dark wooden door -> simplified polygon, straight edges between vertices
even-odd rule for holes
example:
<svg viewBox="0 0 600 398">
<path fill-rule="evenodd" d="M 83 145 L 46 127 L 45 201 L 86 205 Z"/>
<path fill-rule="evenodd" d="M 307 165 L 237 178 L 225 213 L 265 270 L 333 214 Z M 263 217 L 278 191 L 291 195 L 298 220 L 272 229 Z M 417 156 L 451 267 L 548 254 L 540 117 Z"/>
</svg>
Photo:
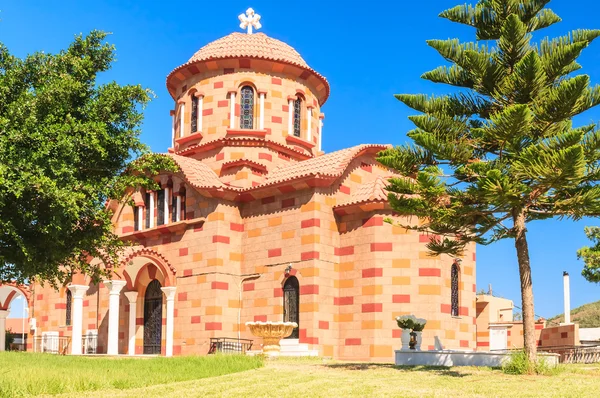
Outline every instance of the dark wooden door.
<svg viewBox="0 0 600 398">
<path fill-rule="evenodd" d="M 293 331 L 291 335 L 286 338 L 295 339 L 299 338 L 299 283 L 296 277 L 292 276 L 285 281 L 283 292 L 284 322 L 296 322 L 298 325 Z"/>
<path fill-rule="evenodd" d="M 162 297 L 161 284 L 156 280 L 151 281 L 146 290 L 144 304 L 144 338 L 143 342 L 144 346 L 144 354 L 161 354 L 162 323 Z"/>
</svg>

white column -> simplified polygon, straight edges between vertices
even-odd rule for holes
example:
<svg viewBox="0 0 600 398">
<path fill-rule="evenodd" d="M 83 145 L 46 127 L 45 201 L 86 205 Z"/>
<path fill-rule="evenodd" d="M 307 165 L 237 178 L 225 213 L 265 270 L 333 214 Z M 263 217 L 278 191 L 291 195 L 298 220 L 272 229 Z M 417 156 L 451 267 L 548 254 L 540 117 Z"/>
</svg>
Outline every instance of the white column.
<svg viewBox="0 0 600 398">
<path fill-rule="evenodd" d="M 230 91 L 230 129 L 234 129 L 235 127 L 235 104 L 236 92 L 232 91 L 231 93 Z"/>
<path fill-rule="evenodd" d="M 174 321 L 174 303 L 176 287 L 162 287 L 161 289 L 166 297 L 166 339 L 165 356 L 170 357 L 173 355 L 173 343 Z"/>
<path fill-rule="evenodd" d="M 173 148 L 175 145 L 175 116 L 176 114 L 174 110 L 172 110 L 171 109 L 170 114 L 172 118 L 171 128 L 172 136 L 172 142 Z"/>
<path fill-rule="evenodd" d="M 6 327 L 6 319 L 10 311 L 6 310 L 0 310 L 0 352 L 5 351 Z"/>
<path fill-rule="evenodd" d="M 197 130 L 198 132 L 202 132 L 203 124 L 202 125 L 203 119 L 203 95 L 199 95 L 198 98 L 197 122 Z"/>
<path fill-rule="evenodd" d="M 564 322 L 565 324 L 569 324 L 571 323 L 570 316 L 570 280 L 568 272 L 564 271 L 563 273 L 564 293 Z"/>
<path fill-rule="evenodd" d="M 182 221 L 181 220 L 181 203 L 182 205 L 181 195 L 177 195 L 176 200 L 176 222 Z"/>
<path fill-rule="evenodd" d="M 149 193 L 149 202 L 148 207 L 145 211 L 150 212 L 149 221 L 149 228 L 153 228 L 154 226 L 154 192 L 152 191 L 150 192 Z"/>
<path fill-rule="evenodd" d="M 135 355 L 135 349 L 136 327 L 136 315 L 138 292 L 136 291 L 130 291 L 123 294 L 128 298 L 129 304 L 129 317 L 128 340 L 128 355 Z"/>
<path fill-rule="evenodd" d="M 260 91 L 259 96 L 259 128 L 260 130 L 264 130 L 264 105 L 265 93 Z"/>
<path fill-rule="evenodd" d="M 142 206 L 138 206 L 137 208 L 138 216 L 138 226 L 140 231 L 143 230 L 144 225 L 145 221 L 143 217 L 143 208 Z"/>
<path fill-rule="evenodd" d="M 294 134 L 293 129 L 293 122 L 294 100 L 290 98 L 288 98 L 288 135 L 292 135 Z"/>
<path fill-rule="evenodd" d="M 322 150 L 322 138 L 323 126 L 323 122 L 322 117 L 319 121 L 318 142 L 318 151 L 321 152 Z"/>
<path fill-rule="evenodd" d="M 82 314 L 83 310 L 83 299 L 85 294 L 89 288 L 89 286 L 83 285 L 69 285 L 68 288 L 71 292 L 72 296 L 72 320 L 71 355 L 82 355 L 82 336 L 83 318 Z"/>
<path fill-rule="evenodd" d="M 120 292 L 127 282 L 119 280 L 115 280 L 113 281 L 103 281 L 109 290 L 109 299 L 108 332 L 107 355 L 118 355 L 118 348 L 119 312 Z"/>
<path fill-rule="evenodd" d="M 180 128 L 179 135 L 180 137 L 184 137 L 184 123 L 185 107 L 185 103 L 181 103 L 180 106 Z"/>
<path fill-rule="evenodd" d="M 169 213 L 170 215 L 170 210 L 169 203 L 170 193 L 171 189 L 169 187 L 165 187 L 164 192 L 164 225 L 169 224 L 170 220 Z"/>
<path fill-rule="evenodd" d="M 306 109 L 308 110 L 307 115 L 308 118 L 307 123 L 307 129 L 306 140 L 310 142 L 312 142 L 312 120 L 313 108 L 314 107 L 310 106 Z"/>
</svg>

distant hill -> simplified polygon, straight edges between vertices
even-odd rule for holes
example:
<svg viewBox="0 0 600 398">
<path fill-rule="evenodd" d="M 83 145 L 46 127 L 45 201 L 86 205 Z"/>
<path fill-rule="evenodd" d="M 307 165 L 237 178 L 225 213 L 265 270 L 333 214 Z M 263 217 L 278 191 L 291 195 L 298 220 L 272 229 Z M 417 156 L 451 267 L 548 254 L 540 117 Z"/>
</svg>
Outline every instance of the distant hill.
<svg viewBox="0 0 600 398">
<path fill-rule="evenodd" d="M 600 327 L 600 301 L 592 302 L 571 310 L 571 322 L 577 322 L 581 328 L 589 328 Z M 564 314 L 560 314 L 550 319 L 548 319 L 548 323 L 559 323 L 564 322 Z"/>
</svg>

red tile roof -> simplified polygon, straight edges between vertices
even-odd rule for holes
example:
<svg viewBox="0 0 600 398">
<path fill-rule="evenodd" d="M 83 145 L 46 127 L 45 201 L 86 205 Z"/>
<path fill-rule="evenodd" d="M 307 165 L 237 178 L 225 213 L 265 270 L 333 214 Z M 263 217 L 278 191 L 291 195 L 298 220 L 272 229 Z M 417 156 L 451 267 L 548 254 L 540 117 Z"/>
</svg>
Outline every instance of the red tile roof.
<svg viewBox="0 0 600 398">
<path fill-rule="evenodd" d="M 303 161 L 289 164 L 289 165 L 280 166 L 267 175 L 265 184 L 269 185 L 308 176 L 314 176 L 337 177 L 341 176 L 353 159 L 363 153 L 368 151 L 376 153 L 390 147 L 386 145 L 368 144 L 364 144 L 353 147 L 337 151 Z"/>
<path fill-rule="evenodd" d="M 338 204 L 334 207 L 343 207 L 351 205 L 377 201 L 386 201 L 388 196 L 388 191 L 385 189 L 388 185 L 388 178 L 379 176 L 374 180 L 361 185 L 353 190 L 351 197 L 346 201 Z"/>
<path fill-rule="evenodd" d="M 179 167 L 186 178 L 189 184 L 198 189 L 225 188 L 226 186 L 219 178 L 217 175 L 209 166 L 202 162 L 194 159 L 174 154 L 164 154 L 164 155 L 172 158 Z"/>
<path fill-rule="evenodd" d="M 249 191 L 308 177 L 315 177 L 336 178 L 341 177 L 353 159 L 365 153 L 375 154 L 390 146 L 377 144 L 364 144 L 301 161 L 279 166 L 269 173 L 262 184 L 248 188 L 241 188 L 228 185 L 222 182 L 214 171 L 201 161 L 191 158 L 174 154 L 163 154 L 172 158 L 179 167 L 189 184 L 198 189 L 214 189 L 236 191 Z M 374 183 L 367 184 L 356 191 L 356 200 L 375 195 L 374 197 L 388 197 L 382 192 L 386 182 L 380 178 Z"/>
<path fill-rule="evenodd" d="M 235 32 L 206 45 L 199 50 L 184 64 L 171 71 L 167 77 L 167 87 L 169 90 L 169 81 L 172 75 L 177 71 L 191 64 L 213 60 L 222 59 L 242 58 L 261 59 L 274 61 L 296 66 L 309 72 L 318 78 L 324 84 L 325 88 L 324 94 L 320 97 L 320 104 L 323 105 L 326 101 L 329 95 L 330 88 L 326 78 L 310 67 L 308 65 L 296 50 L 284 42 L 269 37 L 263 33 L 250 34 Z M 174 96 L 173 91 L 170 95 Z"/>
<path fill-rule="evenodd" d="M 296 50 L 284 42 L 271 38 L 262 33 L 250 34 L 235 32 L 210 43 L 206 45 L 199 50 L 189 59 L 188 63 L 207 60 L 229 58 L 260 58 L 279 61 L 303 67 L 309 69 L 309 66 Z"/>
</svg>

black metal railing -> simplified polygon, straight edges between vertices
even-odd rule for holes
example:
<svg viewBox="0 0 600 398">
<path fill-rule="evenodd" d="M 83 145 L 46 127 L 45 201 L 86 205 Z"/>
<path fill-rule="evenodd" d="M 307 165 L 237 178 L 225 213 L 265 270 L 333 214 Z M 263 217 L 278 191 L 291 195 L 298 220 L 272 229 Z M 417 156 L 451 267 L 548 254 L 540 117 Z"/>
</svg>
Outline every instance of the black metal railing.
<svg viewBox="0 0 600 398">
<path fill-rule="evenodd" d="M 211 338 L 210 343 L 209 354 L 220 353 L 232 353 L 237 354 L 242 353 L 243 355 L 247 351 L 251 349 L 253 341 L 248 339 L 228 338 Z"/>
</svg>

